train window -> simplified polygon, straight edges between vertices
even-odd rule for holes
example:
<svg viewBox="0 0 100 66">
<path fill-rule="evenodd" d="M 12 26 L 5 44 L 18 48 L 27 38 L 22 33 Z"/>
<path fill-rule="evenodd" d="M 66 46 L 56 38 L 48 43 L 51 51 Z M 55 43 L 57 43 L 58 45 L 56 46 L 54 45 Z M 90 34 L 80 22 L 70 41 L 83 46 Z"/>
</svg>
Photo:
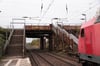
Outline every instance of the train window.
<svg viewBox="0 0 100 66">
<path fill-rule="evenodd" d="M 95 23 L 100 23 L 100 17 L 99 15 Z"/>
<path fill-rule="evenodd" d="M 84 34 L 84 29 L 82 29 L 81 32 L 81 37 L 85 37 L 84 36 L 85 32 Z"/>
</svg>

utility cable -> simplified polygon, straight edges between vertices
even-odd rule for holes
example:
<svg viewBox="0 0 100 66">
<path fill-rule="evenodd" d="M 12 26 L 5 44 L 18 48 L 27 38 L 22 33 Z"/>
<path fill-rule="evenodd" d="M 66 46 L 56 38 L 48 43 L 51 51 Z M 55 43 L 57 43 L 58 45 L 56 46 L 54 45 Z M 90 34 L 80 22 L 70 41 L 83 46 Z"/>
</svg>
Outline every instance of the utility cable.
<svg viewBox="0 0 100 66">
<path fill-rule="evenodd" d="M 52 0 L 45 12 L 44 11 L 43 16 L 40 17 L 44 17 L 44 14 L 45 16 L 48 10 L 49 10 L 52 5 L 54 1 L 55 0 Z"/>
</svg>

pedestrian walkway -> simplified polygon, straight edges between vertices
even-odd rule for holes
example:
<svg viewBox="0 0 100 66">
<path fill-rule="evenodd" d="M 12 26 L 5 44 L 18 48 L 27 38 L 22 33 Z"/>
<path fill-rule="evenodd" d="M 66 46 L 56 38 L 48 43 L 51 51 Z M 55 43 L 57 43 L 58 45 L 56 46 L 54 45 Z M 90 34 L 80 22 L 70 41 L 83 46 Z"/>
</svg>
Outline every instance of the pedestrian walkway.
<svg viewBox="0 0 100 66">
<path fill-rule="evenodd" d="M 31 66 L 31 63 L 28 57 L 26 58 L 20 58 L 12 57 L 10 58 L 11 57 L 3 59 L 0 61 L 0 66 Z"/>
</svg>

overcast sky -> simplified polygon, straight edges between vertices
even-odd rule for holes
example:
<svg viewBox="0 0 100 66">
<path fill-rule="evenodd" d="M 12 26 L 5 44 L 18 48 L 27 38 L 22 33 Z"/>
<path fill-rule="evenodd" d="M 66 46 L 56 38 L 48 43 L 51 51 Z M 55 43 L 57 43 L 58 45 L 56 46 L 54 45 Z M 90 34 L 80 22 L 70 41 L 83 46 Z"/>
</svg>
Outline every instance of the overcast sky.
<svg viewBox="0 0 100 66">
<path fill-rule="evenodd" d="M 86 13 L 87 15 L 87 19 L 88 19 L 94 16 L 95 13 L 99 4 L 100 4 L 99 0 L 55 0 L 53 1 L 54 0 L 0 0 L 0 9 L 2 12 L 0 14 L 0 26 L 5 26 L 9 25 L 12 20 L 12 18 L 22 18 L 23 16 L 34 17 L 42 17 L 44 20 L 41 22 L 50 22 L 50 19 L 49 21 L 46 19 L 55 18 L 68 18 L 68 21 L 71 23 L 79 23 L 83 22 L 79 19 L 83 16 L 81 16 L 82 13 Z M 41 10 L 41 1 L 42 1 L 43 5 L 42 13 Z M 66 5 L 67 3 L 68 12 L 67 14 L 66 10 Z M 52 1 L 52 5 L 51 5 L 49 9 L 48 7 Z"/>
</svg>

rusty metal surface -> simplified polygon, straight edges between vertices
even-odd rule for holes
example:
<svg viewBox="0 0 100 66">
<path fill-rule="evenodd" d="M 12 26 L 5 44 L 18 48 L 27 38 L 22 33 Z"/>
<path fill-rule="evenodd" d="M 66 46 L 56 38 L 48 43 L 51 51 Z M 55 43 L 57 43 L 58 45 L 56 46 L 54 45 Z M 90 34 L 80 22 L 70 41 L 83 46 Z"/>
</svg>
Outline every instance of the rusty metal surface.
<svg viewBox="0 0 100 66">
<path fill-rule="evenodd" d="M 80 26 L 73 26 L 65 25 L 67 26 L 63 26 L 65 30 L 76 29 L 80 29 Z"/>
<path fill-rule="evenodd" d="M 42 26 L 36 25 L 32 26 L 34 25 L 25 25 L 25 29 L 28 30 L 51 30 L 51 26 L 50 25 L 46 26 Z M 80 29 L 80 26 L 73 26 L 65 25 L 67 26 L 63 26 L 63 27 L 65 30 L 76 29 Z"/>
<path fill-rule="evenodd" d="M 38 26 L 26 25 L 25 28 L 27 30 L 50 30 L 51 29 L 50 26 L 40 26 L 36 25 Z"/>
<path fill-rule="evenodd" d="M 14 31 L 10 41 L 10 44 L 8 45 L 6 50 L 7 56 L 22 56 L 23 50 L 22 52 L 23 48 L 23 30 L 18 29 L 14 29 Z M 15 35 L 16 35 L 16 36 L 15 37 Z"/>
</svg>

